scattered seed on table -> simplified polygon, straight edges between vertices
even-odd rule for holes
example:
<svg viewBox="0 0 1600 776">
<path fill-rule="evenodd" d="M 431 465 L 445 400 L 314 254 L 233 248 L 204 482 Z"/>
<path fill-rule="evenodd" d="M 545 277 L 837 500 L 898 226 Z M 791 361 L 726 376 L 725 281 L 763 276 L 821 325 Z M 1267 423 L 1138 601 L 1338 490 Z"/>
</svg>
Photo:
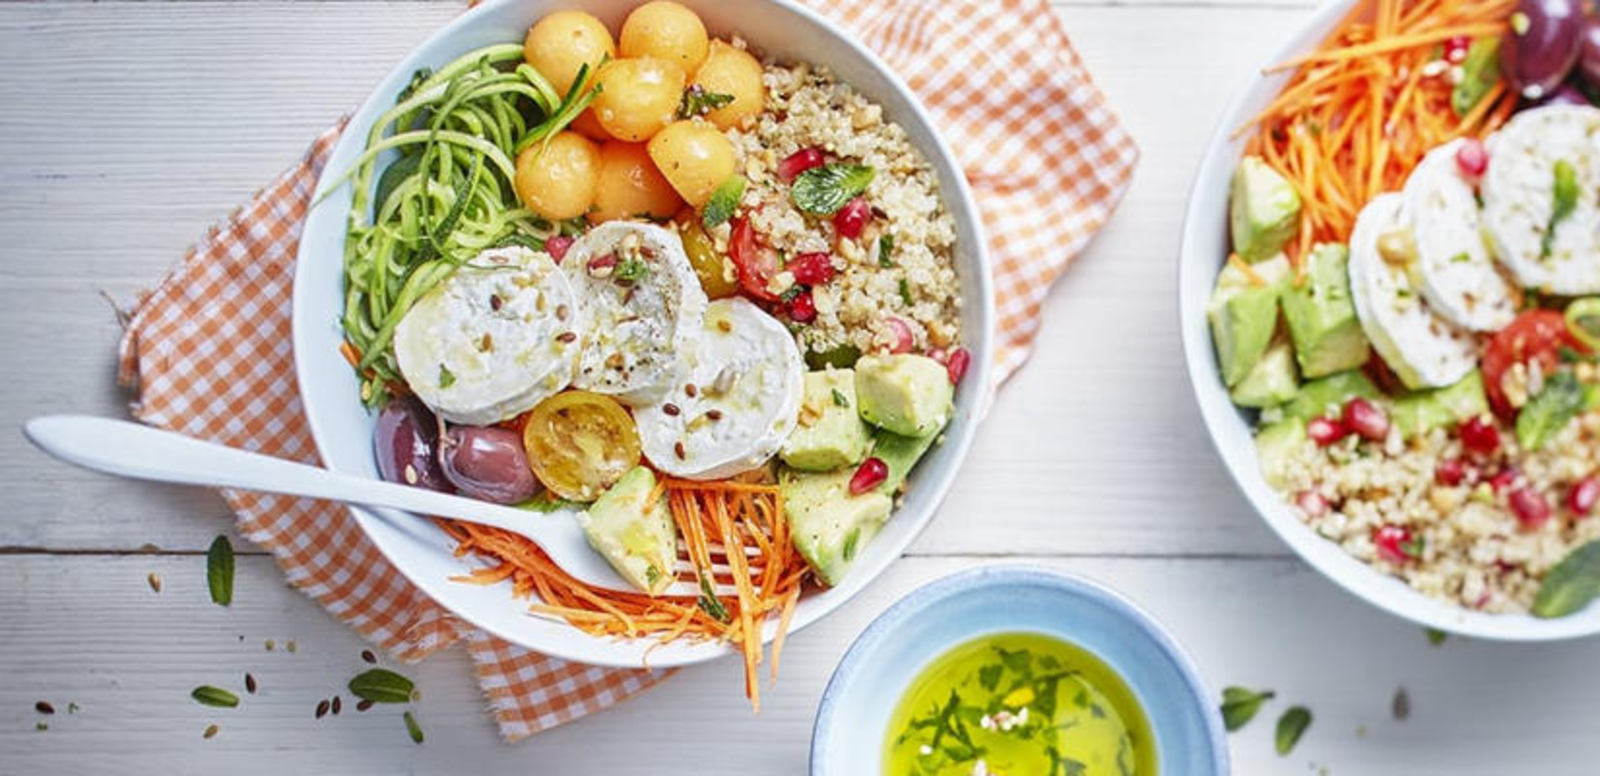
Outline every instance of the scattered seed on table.
<svg viewBox="0 0 1600 776">
<path fill-rule="evenodd" d="M 205 729 L 203 733 L 203 739 L 209 739 L 213 737 L 219 732 L 219 728 L 217 724 L 210 724 Z"/>
<path fill-rule="evenodd" d="M 331 705 L 329 700 L 325 699 L 320 701 L 316 707 L 315 714 L 315 718 L 320 719 L 326 715 L 329 712 Z"/>
<path fill-rule="evenodd" d="M 244 682 L 247 692 L 254 694 L 257 690 L 257 683 L 253 675 L 247 672 L 245 675 Z"/>
<path fill-rule="evenodd" d="M 366 663 L 375 664 L 377 661 L 375 654 L 369 649 L 364 649 L 361 653 L 361 657 Z"/>
<path fill-rule="evenodd" d="M 374 705 L 374 701 L 366 699 L 358 701 L 356 708 L 358 712 L 364 712 L 370 709 Z"/>
<path fill-rule="evenodd" d="M 424 740 L 424 735 L 421 728 L 412 712 L 408 710 L 403 715 L 403 719 L 411 739 L 417 744 L 422 744 Z"/>
<path fill-rule="evenodd" d="M 293 653 L 297 652 L 297 644 L 295 640 L 288 640 L 286 647 L 288 652 Z"/>
<path fill-rule="evenodd" d="M 341 712 L 342 702 L 340 696 L 335 695 L 333 698 L 331 704 L 331 713 L 337 715 Z"/>
<path fill-rule="evenodd" d="M 80 706 L 75 702 L 69 702 L 67 708 L 67 714 L 76 714 L 80 710 Z"/>
<path fill-rule="evenodd" d="M 1404 720 L 1408 718 L 1411 710 L 1411 705 L 1408 692 L 1403 687 L 1399 687 L 1394 696 L 1392 702 L 1392 711 L 1393 715 L 1396 720 Z"/>
<path fill-rule="evenodd" d="M 56 713 L 53 705 L 46 701 L 41 700 L 35 703 L 35 708 L 38 713 L 49 715 Z"/>
<path fill-rule="evenodd" d="M 265 640 L 264 645 L 266 651 L 274 651 L 276 645 L 274 639 L 269 638 Z"/>
<path fill-rule="evenodd" d="M 421 701 L 422 695 L 419 687 L 411 692 L 411 700 L 413 703 Z"/>
<path fill-rule="evenodd" d="M 36 731 L 46 731 L 50 728 L 47 723 L 41 721 L 36 723 L 35 727 Z"/>
<path fill-rule="evenodd" d="M 152 572 L 148 575 L 147 580 L 149 587 L 156 593 L 160 593 L 162 589 L 162 582 L 161 577 L 157 574 Z"/>
</svg>

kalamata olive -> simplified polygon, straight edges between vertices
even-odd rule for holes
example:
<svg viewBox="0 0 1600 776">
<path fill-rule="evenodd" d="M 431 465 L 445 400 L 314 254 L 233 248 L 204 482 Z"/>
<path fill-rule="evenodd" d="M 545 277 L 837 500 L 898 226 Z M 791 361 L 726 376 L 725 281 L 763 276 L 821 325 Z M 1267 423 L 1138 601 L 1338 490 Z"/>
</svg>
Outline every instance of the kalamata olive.
<svg viewBox="0 0 1600 776">
<path fill-rule="evenodd" d="M 1591 87 L 1600 87 L 1600 20 L 1588 19 L 1585 23 L 1581 35 L 1580 52 L 1578 71 L 1585 83 Z"/>
<path fill-rule="evenodd" d="M 1513 87 L 1526 99 L 1537 100 L 1554 91 L 1572 69 L 1578 59 L 1582 42 L 1585 19 L 1582 0 L 1519 0 L 1509 22 L 1511 29 L 1502 47 L 1501 55 L 1503 71 Z"/>
<path fill-rule="evenodd" d="M 511 504 L 525 501 L 536 494 L 538 483 L 528 464 L 521 433 L 497 427 L 456 426 L 448 428 L 439 448 L 439 457 L 445 477 L 464 495 L 496 503 Z"/>
<path fill-rule="evenodd" d="M 1592 106 L 1591 102 L 1583 92 L 1569 83 L 1563 83 L 1545 98 L 1539 101 L 1539 105 L 1563 105 Z"/>
<path fill-rule="evenodd" d="M 453 489 L 441 470 L 436 455 L 438 443 L 438 426 L 434 415 L 419 401 L 412 397 L 401 397 L 393 400 L 384 408 L 378 417 L 374 433 L 374 446 L 380 476 L 386 480 L 447 492 Z"/>
</svg>

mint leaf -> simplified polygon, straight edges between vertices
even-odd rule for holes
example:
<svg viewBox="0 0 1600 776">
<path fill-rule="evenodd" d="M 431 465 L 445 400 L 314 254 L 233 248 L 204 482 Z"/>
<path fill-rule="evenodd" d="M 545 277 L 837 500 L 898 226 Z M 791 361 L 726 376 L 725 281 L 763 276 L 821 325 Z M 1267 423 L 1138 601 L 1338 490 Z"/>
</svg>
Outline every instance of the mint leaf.
<svg viewBox="0 0 1600 776">
<path fill-rule="evenodd" d="M 1275 733 L 1275 741 L 1276 749 L 1280 756 L 1285 756 L 1289 754 L 1312 722 L 1312 714 L 1305 706 L 1296 706 L 1289 709 L 1279 718 Z"/>
<path fill-rule="evenodd" d="M 388 669 L 374 668 L 360 674 L 350 680 L 347 688 L 359 698 L 377 703 L 408 703 L 411 699 L 415 684 L 408 678 Z"/>
<path fill-rule="evenodd" d="M 676 118 L 681 119 L 687 119 L 703 115 L 726 106 L 734 101 L 735 97 L 730 94 L 706 91 L 701 85 L 695 84 L 684 90 Z"/>
<path fill-rule="evenodd" d="M 1558 618 L 1572 614 L 1584 608 L 1600 594 L 1600 539 L 1583 545 L 1572 551 L 1546 573 L 1531 610 L 1535 616 L 1543 618 Z"/>
<path fill-rule="evenodd" d="M 1227 731 L 1232 732 L 1237 731 L 1249 722 L 1257 713 L 1264 702 L 1274 697 L 1272 690 L 1254 691 L 1236 686 L 1231 686 L 1224 689 L 1222 702 L 1220 709 Z"/>
<path fill-rule="evenodd" d="M 218 605 L 227 606 L 231 604 L 234 583 L 235 567 L 233 548 L 225 535 L 218 535 L 207 551 L 207 580 L 211 600 Z"/>
<path fill-rule="evenodd" d="M 439 366 L 439 371 L 438 384 L 441 389 L 448 388 L 454 384 L 456 380 L 455 376 L 442 362 Z"/>
<path fill-rule="evenodd" d="M 829 216 L 833 215 L 852 199 L 864 192 L 873 179 L 875 172 L 874 167 L 836 163 L 810 169 L 800 174 L 795 180 L 790 193 L 791 200 L 797 208 L 812 215 Z"/>
<path fill-rule="evenodd" d="M 735 173 L 728 176 L 713 192 L 702 213 L 702 222 L 707 229 L 713 228 L 729 220 L 737 209 L 746 187 L 746 181 L 741 175 Z"/>
<path fill-rule="evenodd" d="M 1516 434 L 1518 442 L 1525 450 L 1538 450 L 1571 421 L 1582 413 L 1586 407 L 1587 397 L 1583 387 L 1571 371 L 1562 370 L 1547 378 L 1541 391 L 1519 411 L 1516 421 Z"/>
</svg>

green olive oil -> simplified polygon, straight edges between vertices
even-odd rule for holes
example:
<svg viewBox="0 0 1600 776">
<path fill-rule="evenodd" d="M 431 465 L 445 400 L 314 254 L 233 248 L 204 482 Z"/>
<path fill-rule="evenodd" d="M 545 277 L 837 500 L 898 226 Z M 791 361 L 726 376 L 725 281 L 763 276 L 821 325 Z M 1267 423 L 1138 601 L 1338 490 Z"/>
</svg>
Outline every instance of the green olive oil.
<svg viewBox="0 0 1600 776">
<path fill-rule="evenodd" d="M 888 776 L 1157 776 L 1153 736 L 1143 709 L 1124 681 L 1105 663 L 1080 647 L 1052 637 L 1029 633 L 1004 633 L 985 636 L 956 646 L 933 660 L 915 679 L 896 705 L 886 736 L 883 773 Z"/>
</svg>

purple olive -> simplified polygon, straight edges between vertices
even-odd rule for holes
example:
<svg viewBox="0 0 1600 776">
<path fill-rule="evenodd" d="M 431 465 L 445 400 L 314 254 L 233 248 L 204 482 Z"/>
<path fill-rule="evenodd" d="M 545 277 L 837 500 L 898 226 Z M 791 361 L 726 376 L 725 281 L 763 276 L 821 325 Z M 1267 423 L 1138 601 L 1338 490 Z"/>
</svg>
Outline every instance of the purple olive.
<svg viewBox="0 0 1600 776">
<path fill-rule="evenodd" d="M 1513 87 L 1526 99 L 1538 100 L 1555 90 L 1573 68 L 1579 57 L 1585 22 L 1582 0 L 1519 0 L 1511 18 L 1511 30 L 1502 47 L 1502 69 Z"/>
<path fill-rule="evenodd" d="M 1600 87 L 1600 20 L 1591 19 L 1586 21 L 1582 31 L 1578 69 L 1579 74 L 1587 85 L 1591 87 Z"/>
<path fill-rule="evenodd" d="M 521 435 L 511 430 L 495 427 L 456 426 L 448 429 L 439 449 L 439 457 L 445 477 L 464 495 L 500 504 L 511 504 L 529 500 L 536 492 L 539 485 L 528 464 Z"/>
<path fill-rule="evenodd" d="M 436 454 L 438 443 L 438 426 L 434 416 L 421 402 L 410 396 L 393 399 L 378 416 L 374 434 L 374 445 L 380 475 L 383 479 L 429 489 L 448 492 L 453 489 L 440 468 Z"/>
<path fill-rule="evenodd" d="M 1539 106 L 1552 105 L 1562 105 L 1593 106 L 1591 102 L 1583 92 L 1569 83 L 1563 83 L 1553 92 L 1539 102 Z"/>
</svg>

